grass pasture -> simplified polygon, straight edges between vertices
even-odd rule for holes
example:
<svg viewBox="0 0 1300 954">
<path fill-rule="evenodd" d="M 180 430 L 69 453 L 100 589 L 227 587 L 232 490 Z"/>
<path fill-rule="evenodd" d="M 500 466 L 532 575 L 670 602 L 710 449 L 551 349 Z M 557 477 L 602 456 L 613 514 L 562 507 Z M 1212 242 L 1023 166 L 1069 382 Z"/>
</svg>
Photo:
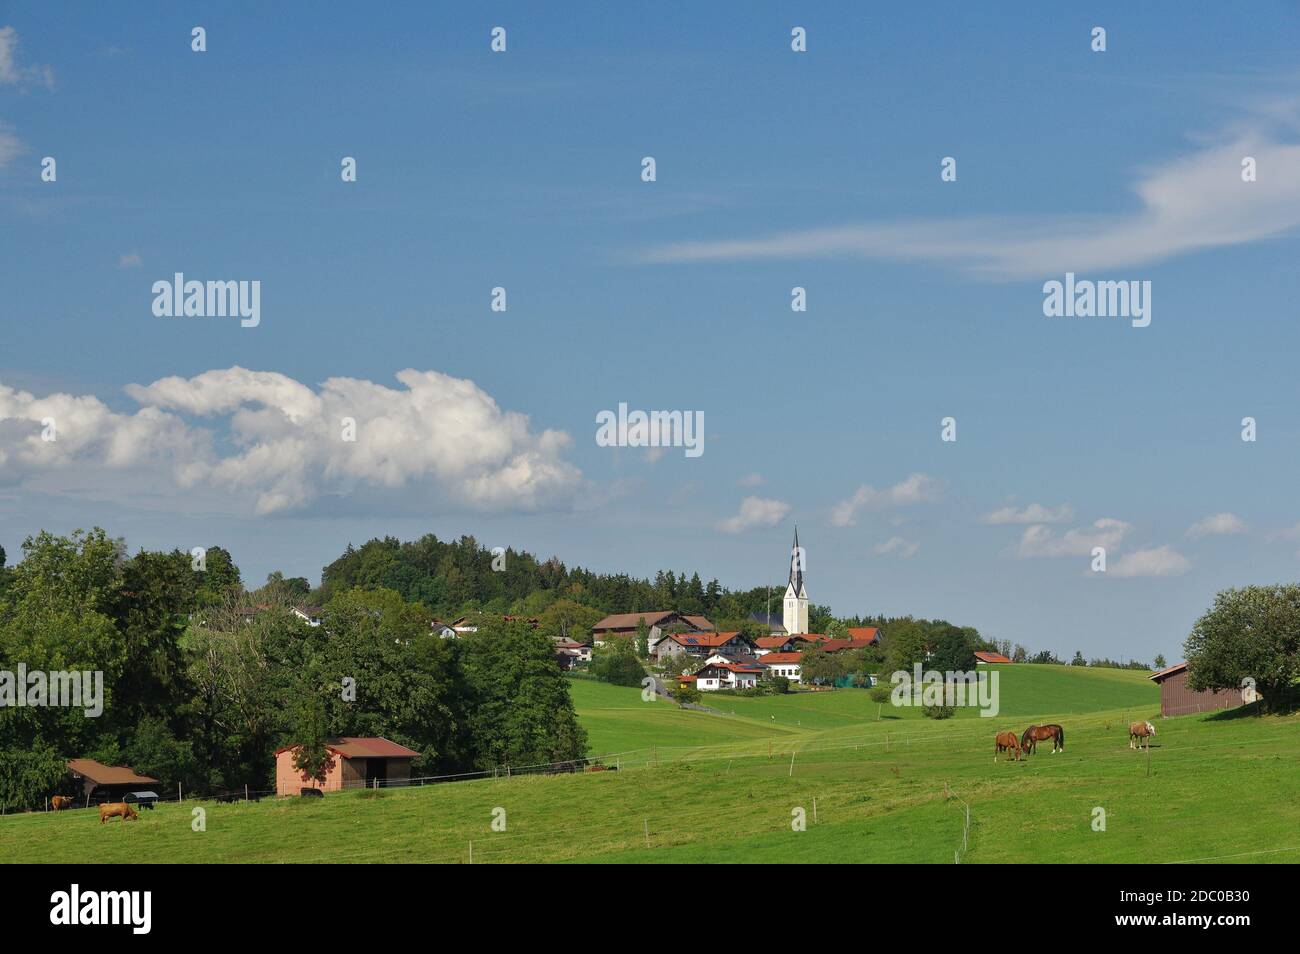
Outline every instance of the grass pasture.
<svg viewBox="0 0 1300 954">
<path fill-rule="evenodd" d="M 466 862 L 485 863 L 536 862 L 951 862 L 962 843 L 964 803 L 970 804 L 972 824 L 963 862 L 1149 862 L 1215 859 L 1260 862 L 1300 861 L 1300 716 L 1254 718 L 1221 714 L 1160 721 L 1150 756 L 1128 749 L 1127 722 L 1155 714 L 1148 687 L 1132 681 L 1132 705 L 1072 716 L 1066 707 L 1033 720 L 1012 713 L 987 720 L 972 716 L 935 722 L 908 714 L 892 719 L 839 722 L 867 694 L 851 690 L 786 698 L 734 699 L 736 715 L 679 712 L 665 703 L 641 703 L 637 691 L 575 681 L 574 697 L 594 739 L 626 746 L 619 771 L 562 776 L 528 776 L 245 804 L 163 804 L 136 822 L 103 824 L 89 811 L 0 817 L 0 860 L 34 862 Z M 993 734 L 1049 717 L 1066 727 L 1066 752 L 1051 756 L 1045 748 L 1022 762 L 993 761 Z M 191 832 L 192 808 L 205 808 L 207 831 Z M 490 830 L 495 808 L 506 809 L 507 831 Z M 791 830 L 793 809 L 806 812 L 806 831 Z M 1106 831 L 1091 828 L 1096 808 L 1105 809 Z"/>
</svg>

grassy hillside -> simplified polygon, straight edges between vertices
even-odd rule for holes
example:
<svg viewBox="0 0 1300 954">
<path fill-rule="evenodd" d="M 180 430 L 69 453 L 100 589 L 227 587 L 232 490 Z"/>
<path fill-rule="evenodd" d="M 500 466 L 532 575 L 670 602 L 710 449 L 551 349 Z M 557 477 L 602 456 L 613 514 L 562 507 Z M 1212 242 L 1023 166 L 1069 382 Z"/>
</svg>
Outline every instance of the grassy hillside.
<svg viewBox="0 0 1300 954">
<path fill-rule="evenodd" d="M 665 746 L 714 744 L 757 738 L 778 738 L 796 733 L 845 727 L 871 721 L 902 721 L 922 718 L 919 709 L 876 705 L 865 690 L 848 689 L 818 693 L 804 692 L 754 698 L 705 694 L 702 702 L 715 711 L 708 713 L 679 709 L 669 701 L 642 702 L 640 690 L 574 678 L 570 689 L 581 720 L 588 733 L 592 754 L 614 753 L 656 745 Z M 1000 714 L 1010 716 L 1061 715 L 1133 708 L 1133 718 L 1158 710 L 1159 691 L 1146 672 L 1066 666 L 1011 665 L 990 668 L 999 672 Z M 979 718 L 977 710 L 958 711 L 958 718 Z"/>
<path fill-rule="evenodd" d="M 1300 802 L 1293 797 L 1300 780 L 1300 718 L 1204 716 L 1162 721 L 1150 757 L 1128 749 L 1127 720 L 1154 714 L 1154 707 L 1089 714 L 1047 713 L 1066 727 L 1066 752 L 1014 762 L 992 761 L 992 738 L 997 730 L 1024 727 L 1023 716 L 933 721 L 912 717 L 828 728 L 763 724 L 764 704 L 804 705 L 825 698 L 830 719 L 848 692 L 791 700 L 733 700 L 757 705 L 750 714 L 675 713 L 668 705 L 623 701 L 609 686 L 574 688 L 584 709 L 618 727 L 628 704 L 655 712 L 646 738 L 683 738 L 682 732 L 765 729 L 767 733 L 700 746 L 631 754 L 618 772 L 548 777 L 528 777 L 332 795 L 318 801 L 286 799 L 255 804 L 165 804 L 135 823 L 100 823 L 89 811 L 0 817 L 0 858 L 13 861 L 347 862 L 382 861 L 467 862 L 472 841 L 475 862 L 952 861 L 962 839 L 963 802 L 945 798 L 945 784 L 971 807 L 972 827 L 964 862 L 1179 861 L 1225 856 L 1244 861 L 1300 861 Z M 191 832 L 192 808 L 205 808 L 207 831 Z M 791 810 L 805 810 L 807 831 L 791 830 Z M 506 810 L 507 831 L 490 830 L 495 808 Z M 1106 810 L 1106 831 L 1091 830 L 1095 807 Z"/>
<path fill-rule="evenodd" d="M 776 744 L 769 759 L 766 742 L 742 742 L 624 766 L 623 771 L 575 776 L 529 777 L 330 796 L 318 802 L 287 799 L 259 804 L 205 805 L 207 832 L 190 831 L 192 805 L 165 804 L 136 823 L 100 823 L 87 811 L 0 818 L 0 857 L 16 861 L 439 861 L 467 862 L 472 841 L 477 862 L 596 860 L 601 861 L 950 861 L 961 840 L 962 812 L 957 801 L 944 799 L 944 783 L 971 805 L 973 825 L 966 861 L 1157 861 L 1240 855 L 1251 860 L 1297 860 L 1300 805 L 1293 796 L 1300 775 L 1300 719 L 1202 718 L 1162 721 L 1148 776 L 1146 755 L 1128 749 L 1124 724 L 1105 714 L 1067 719 L 1067 752 L 1010 763 L 992 760 L 992 734 L 1005 720 L 883 723 L 812 733 Z M 808 831 L 790 830 L 791 809 L 806 810 Z M 1107 810 L 1107 831 L 1090 830 L 1094 806 Z M 506 809 L 508 831 L 491 832 L 492 811 Z"/>
</svg>

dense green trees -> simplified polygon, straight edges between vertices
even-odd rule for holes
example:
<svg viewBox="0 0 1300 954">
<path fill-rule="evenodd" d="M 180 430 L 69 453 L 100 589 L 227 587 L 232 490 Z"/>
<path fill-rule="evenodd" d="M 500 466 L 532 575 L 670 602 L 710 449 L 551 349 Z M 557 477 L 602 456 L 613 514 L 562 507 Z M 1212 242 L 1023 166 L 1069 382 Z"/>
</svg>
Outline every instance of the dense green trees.
<svg viewBox="0 0 1300 954">
<path fill-rule="evenodd" d="M 1217 595 L 1213 607 L 1195 623 L 1184 645 L 1189 670 L 1188 687 L 1194 690 L 1237 690 L 1251 680 L 1263 699 L 1263 706 L 1271 711 L 1283 711 L 1289 707 L 1294 684 L 1300 677 L 1300 587 L 1292 583 L 1224 590 Z"/>
<path fill-rule="evenodd" d="M 478 631 L 458 641 L 463 654 L 463 669 L 470 694 L 469 728 L 478 768 L 519 767 L 584 758 L 587 746 L 585 730 L 579 725 L 565 679 L 555 663 L 553 641 L 521 621 L 487 620 Z"/>
<path fill-rule="evenodd" d="M 0 809 L 35 808 L 65 784 L 67 758 L 88 757 L 131 767 L 196 793 L 272 785 L 276 747 L 303 742 L 302 767 L 318 773 L 327 760 L 326 739 L 344 735 L 382 735 L 421 753 L 412 770 L 421 775 L 584 758 L 586 746 L 548 635 L 518 623 L 487 620 L 476 637 L 445 641 L 432 632 L 430 610 L 386 587 L 331 587 L 321 627 L 311 627 L 291 611 L 307 594 L 306 581 L 273 574 L 262 589 L 247 593 L 229 553 L 215 546 L 198 555 L 179 551 L 128 555 L 124 545 L 98 529 L 65 537 L 42 533 L 24 542 L 24 560 L 3 572 L 9 584 L 0 594 L 0 670 L 82 670 L 103 673 L 103 713 L 89 718 L 81 707 L 31 706 L 0 708 Z M 593 609 L 574 603 L 549 614 L 555 626 L 590 626 Z M 539 578 L 556 575 L 543 564 Z"/>
</svg>

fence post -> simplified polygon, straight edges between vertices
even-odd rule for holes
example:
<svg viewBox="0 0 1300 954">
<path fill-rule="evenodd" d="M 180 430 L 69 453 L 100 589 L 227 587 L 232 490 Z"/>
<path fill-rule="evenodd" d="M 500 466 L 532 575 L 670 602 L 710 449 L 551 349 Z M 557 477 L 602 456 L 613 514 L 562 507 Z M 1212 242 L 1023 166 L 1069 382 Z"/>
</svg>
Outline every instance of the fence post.
<svg viewBox="0 0 1300 954">
<path fill-rule="evenodd" d="M 648 828 L 648 818 L 644 820 L 644 826 L 646 847 L 649 848 L 650 844 Z"/>
<path fill-rule="evenodd" d="M 178 782 L 178 802 L 182 802 L 183 798 L 182 783 Z"/>
<path fill-rule="evenodd" d="M 792 750 L 791 762 L 789 768 L 788 777 L 792 777 L 794 763 L 795 759 L 795 755 L 797 750 Z"/>
<path fill-rule="evenodd" d="M 473 844 L 472 839 L 469 843 L 469 864 L 473 865 Z"/>
<path fill-rule="evenodd" d="M 817 824 L 818 817 L 817 812 L 817 800 L 815 796 L 813 799 L 813 804 L 814 824 Z"/>
<path fill-rule="evenodd" d="M 245 789 L 245 799 L 247 803 L 250 799 L 249 798 L 249 787 L 246 782 Z"/>
</svg>

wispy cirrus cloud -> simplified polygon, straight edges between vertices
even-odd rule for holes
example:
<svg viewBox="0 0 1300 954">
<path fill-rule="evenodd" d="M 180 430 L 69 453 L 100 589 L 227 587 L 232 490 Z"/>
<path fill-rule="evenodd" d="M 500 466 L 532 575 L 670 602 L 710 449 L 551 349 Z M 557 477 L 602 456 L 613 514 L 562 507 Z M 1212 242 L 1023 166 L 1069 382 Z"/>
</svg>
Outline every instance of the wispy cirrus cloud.
<svg viewBox="0 0 1300 954">
<path fill-rule="evenodd" d="M 716 523 L 715 528 L 723 532 L 738 533 L 753 529 L 771 528 L 781 522 L 790 512 L 790 505 L 782 501 L 754 496 L 747 496 L 742 500 L 738 514 Z"/>
<path fill-rule="evenodd" d="M 1293 141 L 1297 103 L 1287 102 L 1260 113 L 1211 144 L 1140 172 L 1131 187 L 1138 207 L 1130 212 L 1102 214 L 1066 213 L 1052 215 L 876 222 L 780 232 L 765 235 L 667 244 L 642 251 L 637 260 L 649 264 L 773 260 L 854 259 L 938 263 L 987 279 L 1004 280 L 1154 263 L 1197 251 L 1246 244 L 1290 232 L 1300 227 L 1300 144 Z M 1243 156 L 1257 161 L 1257 181 L 1245 183 L 1241 176 Z"/>
<path fill-rule="evenodd" d="M 1188 538 L 1195 539 L 1211 536 L 1240 534 L 1246 532 L 1248 526 L 1241 518 L 1229 511 L 1210 515 L 1197 521 L 1190 526 L 1185 534 Z"/>
<path fill-rule="evenodd" d="M 10 25 L 0 28 L 0 85 L 19 86 L 40 85 L 52 89 L 54 85 L 53 70 L 47 65 L 22 65 L 19 56 L 19 38 L 15 28 Z"/>
<path fill-rule="evenodd" d="M 1111 565 L 1106 575 L 1125 578 L 1148 577 L 1166 577 L 1183 575 L 1191 568 L 1191 563 L 1187 558 L 1166 545 L 1158 547 L 1137 550 L 1123 555 Z"/>
<path fill-rule="evenodd" d="M 862 509 L 895 506 L 904 506 L 938 499 L 942 491 L 941 482 L 923 473 L 914 473 L 895 485 L 881 490 L 865 484 L 859 486 L 852 496 L 833 507 L 831 518 L 832 525 L 840 527 L 854 526 L 859 513 Z"/>
<path fill-rule="evenodd" d="M 1027 527 L 1022 535 L 1017 548 L 1017 555 L 1023 558 L 1078 556 L 1089 556 L 1095 547 L 1102 547 L 1109 550 L 1119 545 L 1132 528 L 1130 524 L 1114 518 L 1100 518 L 1089 527 L 1070 529 L 1061 535 L 1046 525 L 1037 524 Z"/>
<path fill-rule="evenodd" d="M 1049 508 L 1037 503 L 1032 503 L 1022 508 L 1004 507 L 985 515 L 982 519 L 983 523 L 993 525 L 1020 524 L 1037 524 L 1065 522 L 1073 516 L 1073 510 L 1068 504 L 1055 508 Z"/>
<path fill-rule="evenodd" d="M 872 552 L 877 555 L 897 555 L 903 559 L 910 559 L 919 549 L 920 543 L 911 541 L 899 536 L 893 536 L 886 541 L 874 547 Z"/>
</svg>

